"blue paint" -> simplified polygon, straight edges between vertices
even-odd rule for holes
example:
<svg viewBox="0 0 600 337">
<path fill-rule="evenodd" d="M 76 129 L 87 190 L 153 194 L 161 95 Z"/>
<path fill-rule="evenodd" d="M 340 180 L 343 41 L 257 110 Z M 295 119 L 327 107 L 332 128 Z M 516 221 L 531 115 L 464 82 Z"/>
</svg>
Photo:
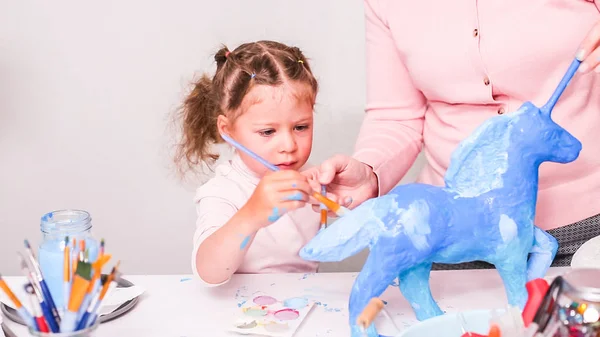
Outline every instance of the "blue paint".
<svg viewBox="0 0 600 337">
<path fill-rule="evenodd" d="M 285 200 L 295 200 L 300 201 L 298 200 L 303 200 L 303 194 L 300 192 L 296 192 L 292 194 L 285 197 Z"/>
<path fill-rule="evenodd" d="M 268 217 L 268 221 L 270 222 L 274 222 L 278 220 L 285 212 L 285 208 L 281 208 L 281 213 L 277 207 L 274 207 L 273 210 L 272 214 Z"/>
<path fill-rule="evenodd" d="M 240 250 L 242 250 L 248 245 L 250 238 L 250 236 L 246 236 L 243 240 L 240 245 Z"/>
<path fill-rule="evenodd" d="M 299 297 L 284 300 L 283 305 L 288 308 L 293 309 L 301 309 L 307 306 L 308 304 L 308 299 Z"/>
<path fill-rule="evenodd" d="M 180 282 L 184 282 L 189 281 L 192 279 L 190 278 L 182 278 L 181 277 Z"/>
<path fill-rule="evenodd" d="M 244 300 L 238 303 L 237 304 L 238 307 L 242 307 L 247 301 L 248 300 Z"/>
<path fill-rule="evenodd" d="M 481 260 L 494 264 L 503 281 L 509 304 L 523 308 L 527 298 L 525 283 L 529 280 L 544 276 L 556 253 L 558 246 L 555 238 L 533 225 L 538 187 L 538 170 L 542 162 L 570 163 L 577 158 L 581 149 L 581 143 L 564 129 L 551 120 L 549 110 L 542 110 L 527 101 L 514 113 L 493 117 L 485 122 L 454 151 L 445 179 L 445 187 L 440 187 L 417 183 L 398 186 L 387 194 L 366 201 L 322 231 L 299 252 L 305 260 L 327 262 L 340 261 L 369 247 L 370 254 L 351 291 L 349 306 L 352 337 L 363 336 L 357 332 L 356 319 L 371 298 L 380 296 L 390 284 L 396 285 L 394 279 L 398 276 L 400 289 L 420 321 L 443 313 L 431 295 L 429 279 L 432 263 L 458 263 Z M 373 327 L 366 335 L 378 336 Z"/>
</svg>

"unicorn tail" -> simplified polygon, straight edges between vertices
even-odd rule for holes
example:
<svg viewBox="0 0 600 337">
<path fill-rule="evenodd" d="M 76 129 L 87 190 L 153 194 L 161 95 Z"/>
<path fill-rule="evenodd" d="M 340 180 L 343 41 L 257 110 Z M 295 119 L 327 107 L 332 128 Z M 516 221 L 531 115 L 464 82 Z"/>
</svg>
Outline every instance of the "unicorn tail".
<svg viewBox="0 0 600 337">
<path fill-rule="evenodd" d="M 322 230 L 305 246 L 300 251 L 299 256 L 308 261 L 331 262 L 335 262 L 343 260 L 361 251 L 368 246 L 379 236 L 381 229 L 377 217 L 373 217 L 373 209 L 380 200 L 376 198 L 367 201 L 337 220 L 327 228 Z"/>
</svg>

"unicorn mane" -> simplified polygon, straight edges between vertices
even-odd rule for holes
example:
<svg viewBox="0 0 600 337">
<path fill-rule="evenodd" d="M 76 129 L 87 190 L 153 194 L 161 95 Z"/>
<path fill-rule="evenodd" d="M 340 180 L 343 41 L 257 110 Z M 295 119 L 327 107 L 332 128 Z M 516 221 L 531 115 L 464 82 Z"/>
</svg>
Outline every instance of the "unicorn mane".
<svg viewBox="0 0 600 337">
<path fill-rule="evenodd" d="M 511 118 L 508 114 L 494 117 L 487 120 L 474 131 L 469 137 L 462 141 L 452 154 L 450 164 L 444 179 L 447 188 L 451 189 L 465 197 L 473 197 L 503 186 L 502 176 L 508 168 L 508 149 L 510 140 Z"/>
</svg>

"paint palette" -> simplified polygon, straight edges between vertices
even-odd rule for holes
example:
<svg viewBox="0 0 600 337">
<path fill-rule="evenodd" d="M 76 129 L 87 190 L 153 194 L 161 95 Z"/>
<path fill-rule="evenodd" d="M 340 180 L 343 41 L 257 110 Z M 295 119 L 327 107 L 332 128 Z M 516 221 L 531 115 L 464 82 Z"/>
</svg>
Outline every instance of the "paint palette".
<svg viewBox="0 0 600 337">
<path fill-rule="evenodd" d="M 251 334 L 268 336 L 287 337 L 291 337 L 314 305 L 314 303 L 303 297 L 294 297 L 283 300 L 279 300 L 271 296 L 265 295 L 261 295 L 255 297 L 240 307 L 240 310 L 230 330 L 236 332 L 243 334 Z"/>
</svg>

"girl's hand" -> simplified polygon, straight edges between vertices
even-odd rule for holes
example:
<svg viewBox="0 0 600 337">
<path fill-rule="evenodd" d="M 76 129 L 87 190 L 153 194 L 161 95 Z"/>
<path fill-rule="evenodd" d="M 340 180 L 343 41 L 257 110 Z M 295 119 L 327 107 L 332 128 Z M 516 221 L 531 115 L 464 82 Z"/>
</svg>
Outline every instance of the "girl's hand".
<svg viewBox="0 0 600 337">
<path fill-rule="evenodd" d="M 576 56 L 578 60 L 583 61 L 579 67 L 579 72 L 585 73 L 589 72 L 593 70 L 598 73 L 600 73 L 600 21 L 594 25 L 585 38 L 580 46 L 580 49 Z"/>
<path fill-rule="evenodd" d="M 311 188 L 306 177 L 298 172 L 293 170 L 280 170 L 282 171 L 273 172 L 266 174 L 261 180 L 252 195 L 242 209 L 243 209 L 257 230 L 267 226 L 279 219 L 284 214 L 288 212 L 305 206 L 311 192 Z"/>
</svg>

